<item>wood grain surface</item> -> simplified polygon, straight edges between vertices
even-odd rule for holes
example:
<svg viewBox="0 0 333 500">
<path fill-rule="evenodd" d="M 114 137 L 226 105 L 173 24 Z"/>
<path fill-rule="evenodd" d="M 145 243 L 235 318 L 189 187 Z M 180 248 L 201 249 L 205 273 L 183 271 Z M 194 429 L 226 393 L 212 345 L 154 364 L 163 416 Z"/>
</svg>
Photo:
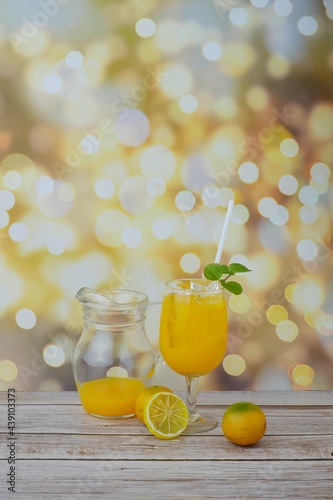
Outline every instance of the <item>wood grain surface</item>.
<svg viewBox="0 0 333 500">
<path fill-rule="evenodd" d="M 0 498 L 6 500 L 10 498 L 44 500 L 134 499 L 143 500 L 157 499 L 196 500 L 231 498 L 235 499 L 250 498 L 316 498 L 333 499 L 333 393 L 328 391 L 264 391 L 248 392 L 203 392 L 198 396 L 199 410 L 215 417 L 218 422 L 217 428 L 207 433 L 195 435 L 182 435 L 175 440 L 163 441 L 152 436 L 143 424 L 135 418 L 106 420 L 90 416 L 83 410 L 76 392 L 26 392 L 16 394 L 15 418 L 16 474 L 15 496 L 7 490 L 6 477 L 9 470 L 8 458 L 7 393 L 0 393 Z M 249 447 L 239 447 L 226 440 L 221 429 L 221 420 L 227 406 L 238 401 L 250 401 L 260 405 L 267 416 L 267 433 L 257 444 Z"/>
</svg>

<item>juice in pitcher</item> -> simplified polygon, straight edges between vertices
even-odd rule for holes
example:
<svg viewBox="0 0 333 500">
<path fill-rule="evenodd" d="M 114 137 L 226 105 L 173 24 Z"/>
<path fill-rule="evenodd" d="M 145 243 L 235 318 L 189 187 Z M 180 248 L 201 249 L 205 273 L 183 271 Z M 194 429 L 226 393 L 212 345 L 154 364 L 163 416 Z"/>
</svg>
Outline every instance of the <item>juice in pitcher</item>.
<svg viewBox="0 0 333 500">
<path fill-rule="evenodd" d="M 78 391 L 84 408 L 89 414 L 105 417 L 112 417 L 129 416 L 135 414 L 135 405 L 138 394 L 145 386 L 143 382 L 137 379 L 129 378 L 112 377 L 110 378 L 104 378 L 88 381 L 78 386 Z"/>
<path fill-rule="evenodd" d="M 225 354 L 227 342 L 227 308 L 225 299 L 222 292 L 213 295 L 194 296 L 190 294 L 175 292 L 165 296 L 163 301 L 160 331 L 160 347 L 162 355 L 167 364 L 177 373 L 188 376 L 199 376 L 209 373 L 218 366 Z"/>
</svg>

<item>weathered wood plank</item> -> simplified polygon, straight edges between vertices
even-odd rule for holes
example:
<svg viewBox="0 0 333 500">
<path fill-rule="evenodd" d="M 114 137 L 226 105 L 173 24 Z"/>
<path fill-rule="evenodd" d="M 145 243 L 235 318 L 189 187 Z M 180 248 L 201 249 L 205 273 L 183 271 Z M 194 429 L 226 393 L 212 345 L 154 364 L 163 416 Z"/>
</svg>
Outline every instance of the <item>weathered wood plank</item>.
<svg viewBox="0 0 333 500">
<path fill-rule="evenodd" d="M 224 405 L 229 405 L 235 402 L 242 401 L 250 401 L 260 405 L 316 405 L 333 406 L 333 391 L 208 391 L 198 392 L 198 402 L 201 406 Z M 17 405 L 30 404 L 53 404 L 80 405 L 79 397 L 76 391 L 65 391 L 61 392 L 16 392 Z M 4 391 L 0 391 L 0 405 L 7 405 L 7 393 Z M 183 397 L 185 392 L 176 392 Z"/>
<path fill-rule="evenodd" d="M 17 460 L 34 459 L 63 459 L 74 460 L 78 459 L 89 460 L 155 460 L 171 460 L 175 461 L 192 460 L 194 456 L 199 461 L 215 460 L 219 461 L 228 460 L 238 460 L 242 461 L 251 460 L 261 461 L 274 460 L 331 460 L 333 469 L 333 436 L 266 436 L 255 445 L 248 447 L 239 447 L 229 442 L 222 434 L 218 437 L 212 435 L 180 436 L 177 440 L 169 441 L 159 440 L 151 435 L 138 436 L 128 435 L 123 436 L 71 435 L 64 436 L 59 447 L 59 435 L 20 435 L 17 440 Z M 5 459 L 9 456 L 7 449 L 3 446 L 0 450 L 0 459 Z"/>
<path fill-rule="evenodd" d="M 16 491 L 27 498 L 35 498 L 36 492 L 45 496 L 50 493 L 67 494 L 69 499 L 74 500 L 82 495 L 101 495 L 108 493 L 108 498 L 117 500 L 126 499 L 176 499 L 196 497 L 215 498 L 291 498 L 295 497 L 306 498 L 332 498 L 333 485 L 332 464 L 326 461 L 299 461 L 295 462 L 285 461 L 274 461 L 262 463 L 243 461 L 209 462 L 151 462 L 148 468 L 146 462 L 106 461 L 99 462 L 85 461 L 72 461 L 69 467 L 68 461 L 44 461 L 33 460 L 20 462 L 18 468 Z M 2 485 L 0 494 L 5 491 Z"/>
<path fill-rule="evenodd" d="M 272 494 L 266 493 L 256 495 L 251 491 L 247 494 L 243 494 L 241 498 L 243 499 L 260 498 L 264 500 L 269 500 L 272 498 L 276 498 L 292 500 L 302 500 L 305 498 L 309 498 L 312 500 L 320 498 L 324 499 L 331 500 L 333 496 L 329 496 L 322 492 L 317 490 L 317 494 L 307 496 L 301 495 L 290 495 L 288 491 L 288 497 L 276 490 L 276 485 L 274 482 L 271 486 L 273 492 Z M 160 500 L 168 500 L 171 498 L 174 500 L 205 500 L 218 499 L 229 500 L 234 499 L 239 500 L 240 498 L 239 494 L 232 492 L 228 486 L 225 486 L 219 496 L 212 496 L 207 491 L 205 496 L 198 496 L 190 493 L 187 495 L 184 491 L 181 496 L 165 497 L 163 492 L 154 497 Z M 53 494 L 46 493 L 42 494 L 34 494 L 33 499 L 38 500 L 96 500 L 96 495 L 89 493 L 81 493 L 78 495 L 72 493 L 70 494 Z M 140 492 L 140 495 L 128 497 L 118 496 L 119 500 L 125 499 L 126 498 L 140 500 L 152 500 L 152 497 L 142 496 Z M 117 497 L 111 497 L 109 493 L 98 493 L 98 500 L 109 500 Z M 15 498 L 27 500 L 25 493 L 22 494 L 18 493 Z M 259 482 L 259 487 L 261 492 L 261 486 Z M 141 492 L 140 487 L 139 490 Z"/>
<path fill-rule="evenodd" d="M 16 433 L 51 434 L 101 434 L 112 435 L 116 434 L 133 435 L 150 434 L 146 427 L 134 417 L 127 419 L 98 419 L 87 414 L 81 406 L 49 405 L 16 406 Z M 333 407 L 276 407 L 261 405 L 267 417 L 267 435 L 328 434 L 333 434 Z M 226 407 L 214 407 L 201 407 L 208 414 L 216 418 L 219 426 L 208 434 L 221 435 L 221 420 Z M 8 432 L 6 424 L 7 420 L 7 409 L 3 405 L 0 409 L 0 434 Z"/>
<path fill-rule="evenodd" d="M 259 405 L 274 406 L 319 406 L 333 406 L 333 391 L 216 391 L 208 392 L 198 392 L 198 404 L 203 406 L 208 405 L 229 405 L 235 402 L 244 401 L 249 401 Z"/>
</svg>

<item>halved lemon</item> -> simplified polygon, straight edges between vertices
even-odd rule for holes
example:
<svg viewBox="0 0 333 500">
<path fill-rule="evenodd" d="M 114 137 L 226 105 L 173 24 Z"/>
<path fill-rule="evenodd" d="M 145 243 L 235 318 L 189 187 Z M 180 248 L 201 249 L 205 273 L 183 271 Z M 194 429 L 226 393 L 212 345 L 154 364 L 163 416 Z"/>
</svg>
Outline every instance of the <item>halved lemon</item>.
<svg viewBox="0 0 333 500">
<path fill-rule="evenodd" d="M 151 397 L 154 394 L 162 392 L 173 392 L 172 390 L 166 387 L 157 385 L 146 387 L 139 393 L 139 394 L 136 400 L 135 411 L 137 418 L 142 422 L 144 422 L 143 415 L 144 408 Z"/>
<path fill-rule="evenodd" d="M 144 422 L 145 424 L 152 434 L 161 439 L 173 439 L 180 435 L 187 428 L 189 417 L 186 405 L 180 397 L 172 393 L 163 391 L 153 395 L 149 399 L 146 403 L 143 413 Z"/>
</svg>

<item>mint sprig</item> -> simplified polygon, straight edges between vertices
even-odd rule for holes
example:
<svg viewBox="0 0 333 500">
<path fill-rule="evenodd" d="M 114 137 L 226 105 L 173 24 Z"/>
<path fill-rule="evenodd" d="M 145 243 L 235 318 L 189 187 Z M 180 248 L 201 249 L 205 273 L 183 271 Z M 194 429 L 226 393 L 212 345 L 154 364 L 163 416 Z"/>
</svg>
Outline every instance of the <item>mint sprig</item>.
<svg viewBox="0 0 333 500">
<path fill-rule="evenodd" d="M 236 274 L 241 273 L 251 272 L 252 271 L 242 264 L 238 263 L 232 263 L 228 266 L 224 264 L 212 263 L 205 266 L 203 273 L 205 278 L 212 281 L 219 281 L 222 287 L 223 288 L 236 295 L 240 295 L 243 291 L 242 286 L 238 282 L 234 281 L 228 281 L 230 277 Z M 226 275 L 226 277 L 222 276 Z"/>
</svg>

